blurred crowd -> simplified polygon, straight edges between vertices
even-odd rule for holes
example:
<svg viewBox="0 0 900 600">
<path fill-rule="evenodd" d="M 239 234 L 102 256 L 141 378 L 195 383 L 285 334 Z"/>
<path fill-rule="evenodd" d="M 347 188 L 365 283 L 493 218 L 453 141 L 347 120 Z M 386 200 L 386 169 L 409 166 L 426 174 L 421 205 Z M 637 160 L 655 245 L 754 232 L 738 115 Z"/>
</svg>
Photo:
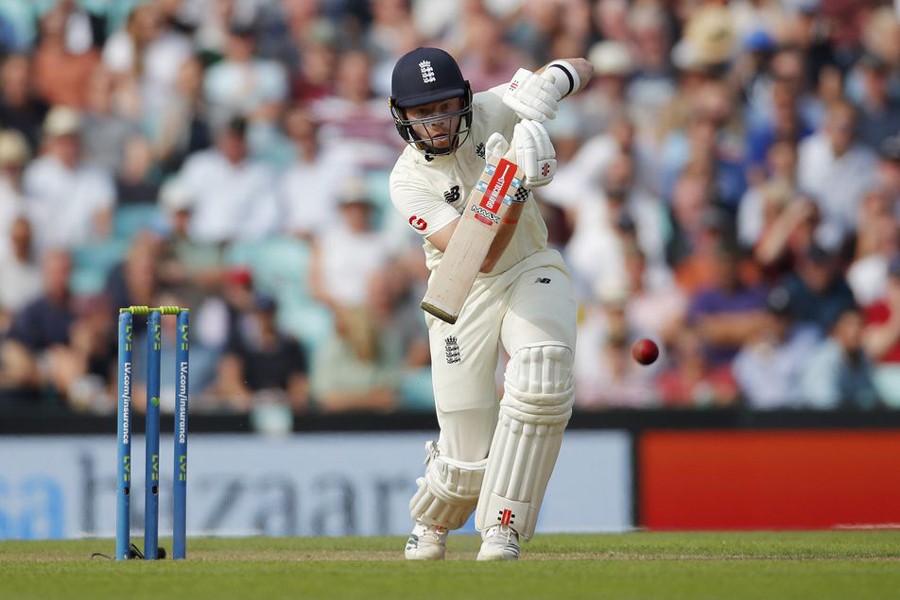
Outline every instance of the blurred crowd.
<svg viewBox="0 0 900 600">
<path fill-rule="evenodd" d="M 431 410 L 427 333 L 419 304 L 427 277 L 419 238 L 390 207 L 386 176 L 403 147 L 387 107 L 392 67 L 399 56 L 420 45 L 437 45 L 453 53 L 476 92 L 504 84 L 518 67 L 537 68 L 552 58 L 585 56 L 595 65 L 595 78 L 586 90 L 562 103 L 559 117 L 548 124 L 561 163 L 557 179 L 537 193 L 554 245 L 564 254 L 574 278 L 581 315 L 575 373 L 577 409 L 684 407 L 870 409 L 900 406 L 900 2 L 863 0 L 37 0 L 0 2 L 0 411 L 57 408 L 111 415 L 116 406 L 116 314 L 123 306 L 176 304 L 191 307 L 191 402 L 196 412 L 281 413 Z M 163 407 L 171 409 L 174 394 L 174 324 L 166 319 L 163 358 Z M 662 357 L 648 368 L 631 359 L 630 344 L 643 336 L 659 342 Z M 137 327 L 138 364 L 146 331 Z"/>
</svg>

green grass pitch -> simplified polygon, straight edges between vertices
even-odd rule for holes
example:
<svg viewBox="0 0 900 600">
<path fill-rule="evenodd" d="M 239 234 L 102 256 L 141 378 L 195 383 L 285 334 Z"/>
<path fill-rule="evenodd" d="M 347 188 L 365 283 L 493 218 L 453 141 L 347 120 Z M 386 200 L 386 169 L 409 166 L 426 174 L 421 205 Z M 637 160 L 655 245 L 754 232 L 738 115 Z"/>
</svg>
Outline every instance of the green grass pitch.
<svg viewBox="0 0 900 600">
<path fill-rule="evenodd" d="M 473 560 L 480 541 L 473 535 L 450 536 L 447 561 L 440 563 L 413 563 L 402 560 L 403 538 L 211 538 L 189 539 L 187 561 L 112 561 L 90 558 L 91 552 L 113 553 L 114 541 L 106 539 L 41 542 L 0 542 L 0 599 L 32 599 L 97 600 L 107 598 L 172 600 L 281 599 L 345 598 L 433 600 L 457 598 L 478 599 L 584 598 L 683 599 L 817 599 L 900 598 L 900 530 L 849 530 L 809 532 L 748 532 L 636 533 L 585 535 L 540 535 L 524 547 L 522 558 L 518 563 L 479 563 Z"/>
</svg>

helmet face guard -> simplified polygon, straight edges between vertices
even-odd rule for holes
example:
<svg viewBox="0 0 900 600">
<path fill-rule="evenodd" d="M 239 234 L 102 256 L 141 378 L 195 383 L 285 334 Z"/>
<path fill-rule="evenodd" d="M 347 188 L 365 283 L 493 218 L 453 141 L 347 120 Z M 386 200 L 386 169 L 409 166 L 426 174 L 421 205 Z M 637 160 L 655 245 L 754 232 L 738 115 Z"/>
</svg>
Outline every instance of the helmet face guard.
<svg viewBox="0 0 900 600">
<path fill-rule="evenodd" d="M 390 99 L 390 108 L 397 129 L 404 141 L 429 155 L 446 155 L 451 154 L 464 143 L 468 136 L 472 120 L 472 94 L 467 84 L 462 108 L 453 112 L 440 114 L 418 119 L 407 119 L 405 109 L 398 106 L 394 99 Z M 456 131 L 447 133 L 451 138 L 451 143 L 445 147 L 436 147 L 434 138 L 429 134 L 421 135 L 414 130 L 414 126 L 421 125 L 427 133 L 427 126 L 434 122 L 458 119 Z"/>
</svg>

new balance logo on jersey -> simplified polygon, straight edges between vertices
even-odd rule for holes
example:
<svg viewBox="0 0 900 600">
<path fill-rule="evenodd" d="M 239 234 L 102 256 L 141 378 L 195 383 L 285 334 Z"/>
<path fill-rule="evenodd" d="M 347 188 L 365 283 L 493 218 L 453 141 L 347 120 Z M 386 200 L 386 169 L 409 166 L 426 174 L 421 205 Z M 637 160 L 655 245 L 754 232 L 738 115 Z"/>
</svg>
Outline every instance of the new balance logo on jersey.
<svg viewBox="0 0 900 600">
<path fill-rule="evenodd" d="M 460 350 L 456 336 L 448 336 L 445 340 L 445 352 L 447 364 L 459 363 L 461 360 Z"/>
<path fill-rule="evenodd" d="M 452 204 L 460 199 L 460 186 L 454 185 L 449 190 L 444 192 L 443 194 L 445 201 Z"/>
<path fill-rule="evenodd" d="M 478 143 L 475 148 L 475 152 L 477 156 L 483 159 L 485 158 L 485 144 L 483 143 Z"/>
<path fill-rule="evenodd" d="M 421 61 L 418 66 L 420 67 L 423 83 L 432 83 L 436 81 L 434 71 L 431 65 L 431 61 Z"/>
<path fill-rule="evenodd" d="M 537 277 L 534 282 L 534 283 L 539 284 L 548 284 L 552 283 L 550 278 L 542 277 Z"/>
</svg>

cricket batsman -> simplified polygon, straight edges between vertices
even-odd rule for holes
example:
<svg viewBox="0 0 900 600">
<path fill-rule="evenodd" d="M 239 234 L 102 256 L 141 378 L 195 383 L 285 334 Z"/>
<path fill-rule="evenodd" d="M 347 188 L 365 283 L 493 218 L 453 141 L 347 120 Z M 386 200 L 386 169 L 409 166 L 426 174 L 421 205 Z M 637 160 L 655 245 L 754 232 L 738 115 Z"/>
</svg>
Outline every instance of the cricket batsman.
<svg viewBox="0 0 900 600">
<path fill-rule="evenodd" d="M 406 546 L 405 557 L 414 560 L 443 560 L 449 531 L 460 528 L 474 511 L 483 542 L 477 560 L 517 560 L 521 541 L 532 538 L 544 495 L 573 406 L 573 358 L 576 336 L 576 305 L 568 272 L 559 253 L 547 245 L 547 228 L 528 190 L 548 184 L 556 173 L 556 154 L 542 122 L 555 117 L 559 100 L 584 88 L 592 75 L 592 65 L 583 58 L 556 60 L 535 72 L 520 68 L 509 83 L 474 95 L 453 57 L 439 48 L 417 48 L 400 58 L 393 69 L 390 107 L 398 131 L 408 145 L 395 164 L 390 177 L 391 203 L 422 237 L 427 267 L 434 273 L 454 233 L 466 234 L 459 224 L 468 199 L 486 168 L 485 158 L 507 156 L 524 174 L 523 183 L 505 212 L 455 324 L 426 313 L 429 332 L 435 404 L 440 430 L 439 440 L 426 443 L 426 467 L 409 505 L 415 524 Z M 501 347 L 508 355 L 502 398 L 498 397 L 495 375 Z"/>
</svg>

